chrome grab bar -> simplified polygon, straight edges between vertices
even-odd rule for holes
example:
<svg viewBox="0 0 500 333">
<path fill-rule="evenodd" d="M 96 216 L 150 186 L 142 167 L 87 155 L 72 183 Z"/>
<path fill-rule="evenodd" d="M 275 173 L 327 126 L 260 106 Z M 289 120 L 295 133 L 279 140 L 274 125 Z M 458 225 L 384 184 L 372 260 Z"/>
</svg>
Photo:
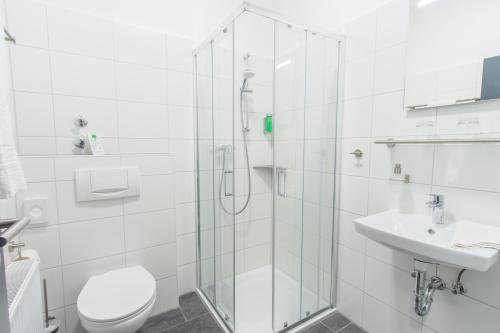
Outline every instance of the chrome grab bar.
<svg viewBox="0 0 500 333">
<path fill-rule="evenodd" d="M 0 233 L 0 249 L 8 243 L 24 229 L 30 222 L 30 217 L 25 217 L 20 219 L 6 219 L 0 220 L 0 229 L 7 229 Z"/>
<path fill-rule="evenodd" d="M 278 168 L 276 169 L 277 175 L 278 195 L 282 197 L 287 197 L 287 174 L 286 169 L 282 168 Z"/>
</svg>

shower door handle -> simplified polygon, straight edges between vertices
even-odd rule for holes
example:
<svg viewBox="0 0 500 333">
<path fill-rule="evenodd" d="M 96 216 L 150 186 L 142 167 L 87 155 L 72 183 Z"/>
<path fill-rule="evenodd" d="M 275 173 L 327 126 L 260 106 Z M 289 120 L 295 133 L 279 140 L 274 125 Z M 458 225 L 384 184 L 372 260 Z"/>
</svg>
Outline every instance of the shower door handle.
<svg viewBox="0 0 500 333">
<path fill-rule="evenodd" d="M 232 193 L 232 177 L 229 186 L 228 185 L 227 177 L 230 176 L 232 176 L 233 172 L 234 171 L 228 170 L 224 170 L 223 174 L 224 188 L 224 194 L 226 197 L 234 195 Z"/>
<path fill-rule="evenodd" d="M 278 195 L 282 197 L 287 197 L 287 176 L 286 169 L 280 169 L 282 168 L 278 169 L 277 170 L 277 177 Z"/>
</svg>

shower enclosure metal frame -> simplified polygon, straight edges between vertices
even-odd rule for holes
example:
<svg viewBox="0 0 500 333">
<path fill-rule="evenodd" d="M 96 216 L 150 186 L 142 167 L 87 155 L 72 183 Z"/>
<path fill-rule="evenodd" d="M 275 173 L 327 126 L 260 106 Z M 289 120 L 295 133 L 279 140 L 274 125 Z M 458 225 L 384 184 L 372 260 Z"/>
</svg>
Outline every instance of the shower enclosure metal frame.
<svg viewBox="0 0 500 333">
<path fill-rule="evenodd" d="M 196 274 L 197 292 L 209 307 L 219 323 L 223 325 L 227 332 L 236 331 L 236 326 L 232 329 L 218 311 L 215 305 L 211 303 L 210 298 L 202 289 L 201 272 L 200 219 L 199 168 L 198 105 L 196 77 L 197 69 L 196 58 L 200 51 L 212 43 L 216 37 L 226 32 L 227 27 L 234 27 L 234 21 L 244 13 L 251 13 L 274 21 L 282 23 L 338 42 L 338 69 L 336 111 L 336 128 L 334 165 L 337 166 L 337 160 L 341 153 L 341 146 L 339 142 L 342 125 L 344 80 L 345 70 L 345 43 L 346 39 L 344 35 L 325 31 L 321 28 L 306 26 L 292 22 L 278 13 L 248 2 L 243 2 L 235 12 L 227 19 L 208 37 L 193 50 L 193 74 L 193 95 L 194 105 L 193 112 L 195 139 L 195 194 L 196 198 L 195 202 L 196 244 Z M 329 313 L 334 310 L 337 296 L 337 286 L 338 226 L 338 210 L 340 179 L 335 175 L 334 181 L 333 226 L 332 231 L 331 264 L 332 271 L 331 276 L 330 306 L 313 313 L 284 329 L 277 332 L 293 331 L 302 327 L 306 322 L 313 322 L 323 313 Z M 275 258 L 275 202 L 275 196 L 273 194 L 272 242 L 272 259 L 273 272 L 272 289 L 275 290 L 274 272 Z M 235 268 L 236 254 L 235 228 L 233 228 L 233 304 L 234 308 L 236 295 L 235 290 L 236 273 Z M 274 59 L 273 70 L 273 115 L 275 112 L 275 88 L 276 59 Z M 233 54 L 232 64 L 233 68 L 232 77 L 233 87 L 235 82 L 235 62 Z M 273 148 L 273 178 L 276 174 L 275 155 Z M 234 106 L 235 97 L 233 92 L 232 103 L 233 125 L 235 114 Z M 273 315 L 275 310 L 275 300 L 273 294 Z M 234 29 L 233 31 L 233 51 L 234 53 Z M 237 210 L 233 204 L 233 213 Z M 233 145 L 234 141 L 234 126 L 233 128 Z M 276 28 L 274 37 L 276 43 Z M 211 86 L 213 94 L 213 81 Z M 273 193 L 275 192 L 273 180 Z M 234 180 L 232 186 L 234 191 Z M 213 57 L 211 61 L 213 67 Z"/>
</svg>

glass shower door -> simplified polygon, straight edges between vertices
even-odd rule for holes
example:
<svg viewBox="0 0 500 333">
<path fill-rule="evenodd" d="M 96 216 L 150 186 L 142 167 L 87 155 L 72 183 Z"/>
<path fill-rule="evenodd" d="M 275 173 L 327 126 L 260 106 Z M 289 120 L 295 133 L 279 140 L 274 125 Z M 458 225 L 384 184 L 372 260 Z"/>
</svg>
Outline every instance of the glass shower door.
<svg viewBox="0 0 500 333">
<path fill-rule="evenodd" d="M 302 214 L 304 129 L 304 106 L 306 34 L 304 30 L 295 28 L 283 23 L 275 22 L 275 70 L 274 149 L 274 248 L 273 285 L 273 329 L 277 332 L 301 320 L 301 288 L 302 266 L 301 254 L 302 232 Z"/>
<path fill-rule="evenodd" d="M 235 213 L 234 155 L 233 110 L 233 46 L 234 40 L 233 23 L 223 31 L 223 33 L 215 38 L 212 43 L 213 55 L 213 120 L 214 142 L 214 177 L 215 197 L 214 204 L 215 226 L 215 271 L 216 307 L 228 326 L 234 330 L 235 318 Z"/>
<path fill-rule="evenodd" d="M 339 42 L 310 32 L 277 22 L 275 38 L 275 77 L 274 186 L 274 221 L 275 225 L 274 240 L 274 331 L 280 331 L 332 305 L 332 272 L 335 172 L 338 64 Z"/>
<path fill-rule="evenodd" d="M 304 188 L 303 195 L 302 236 L 301 309 L 301 317 L 305 318 L 331 305 L 332 277 L 332 263 L 335 179 L 335 166 L 338 66 L 339 42 L 325 37 L 308 32 L 307 39 L 305 101 L 304 130 Z"/>
<path fill-rule="evenodd" d="M 234 269 L 235 265 L 234 252 L 234 194 L 233 149 L 234 145 L 233 130 L 233 37 L 232 28 L 229 27 L 195 55 L 196 73 L 196 107 L 197 149 L 198 243 L 199 287 L 211 302 L 216 310 L 230 328 L 234 329 Z"/>
</svg>

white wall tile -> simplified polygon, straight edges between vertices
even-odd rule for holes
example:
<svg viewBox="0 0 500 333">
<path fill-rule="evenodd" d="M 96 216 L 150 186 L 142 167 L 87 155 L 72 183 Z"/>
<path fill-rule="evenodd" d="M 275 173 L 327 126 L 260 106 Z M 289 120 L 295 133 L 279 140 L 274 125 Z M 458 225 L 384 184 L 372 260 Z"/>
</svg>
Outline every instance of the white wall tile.
<svg viewBox="0 0 500 333">
<path fill-rule="evenodd" d="M 17 92 L 15 94 L 17 130 L 17 135 L 22 136 L 53 136 L 55 132 L 54 125 L 54 120 L 52 103 L 52 99 L 51 95 Z"/>
<path fill-rule="evenodd" d="M 374 55 L 364 56 L 364 57 L 346 62 L 345 67 L 346 74 L 345 79 L 344 96 L 345 100 L 370 96 L 373 91 L 375 57 Z"/>
<path fill-rule="evenodd" d="M 120 153 L 123 154 L 165 154 L 169 153 L 169 140 L 163 139 L 119 139 L 120 147 Z"/>
<path fill-rule="evenodd" d="M 197 236 L 194 233 L 190 234 L 181 235 L 177 237 L 177 265 L 183 265 L 194 262 L 196 260 L 195 241 L 195 236 Z"/>
<path fill-rule="evenodd" d="M 61 251 L 62 260 L 63 264 L 75 263 L 80 261 L 115 255 L 124 252 L 123 223 L 122 216 L 112 218 L 88 221 L 71 223 L 64 224 L 60 226 Z"/>
<path fill-rule="evenodd" d="M 373 102 L 372 96 L 363 98 L 345 101 L 342 115 L 343 119 L 342 126 L 342 138 L 355 137 L 369 137 L 371 133 L 372 114 Z"/>
<path fill-rule="evenodd" d="M 338 310 L 344 315 L 359 326 L 363 325 L 362 324 L 363 298 L 363 292 L 346 282 L 338 278 L 337 283 L 337 296 Z"/>
<path fill-rule="evenodd" d="M 90 132 L 96 132 L 102 137 L 118 137 L 118 131 L 116 105 L 115 101 L 111 100 L 54 95 L 54 106 L 56 135 L 59 136 L 73 137 L 77 134 L 84 134 Z M 74 118 L 80 115 L 86 116 L 88 121 L 88 125 L 82 128 L 74 124 Z"/>
<path fill-rule="evenodd" d="M 176 257 L 176 243 L 172 243 L 143 249 L 137 251 L 127 252 L 126 257 L 127 266 L 129 267 L 137 265 L 141 265 L 157 279 L 160 279 L 171 276 L 175 276 L 177 272 Z"/>
<path fill-rule="evenodd" d="M 196 289 L 196 264 L 194 263 L 184 265 L 178 267 L 178 290 L 179 296 L 193 291 Z"/>
<path fill-rule="evenodd" d="M 49 54 L 47 50 L 21 46 L 14 46 L 10 48 L 11 53 L 12 79 L 13 86 L 15 90 L 31 92 L 46 93 L 51 93 L 51 77 L 49 61 Z"/>
<path fill-rule="evenodd" d="M 168 122 L 169 122 L 167 108 L 165 105 L 155 104 L 150 104 L 130 102 L 118 102 L 119 137 L 124 138 L 168 138 L 169 135 L 168 130 L 169 127 Z"/>
<path fill-rule="evenodd" d="M 177 235 L 180 235 L 188 233 L 193 233 L 196 231 L 195 218 L 195 203 L 194 202 L 190 203 L 176 204 L 176 229 Z"/>
<path fill-rule="evenodd" d="M 487 191 L 500 192 L 500 177 L 490 177 L 500 169 L 500 153 L 498 149 L 499 145 L 460 145 L 456 146 L 444 145 L 438 145 L 436 149 L 434 167 L 434 185 L 456 187 Z"/>
<path fill-rule="evenodd" d="M 377 17 L 376 13 L 374 12 L 367 15 L 365 15 L 347 24 L 345 27 L 347 37 L 346 48 L 346 59 L 349 60 L 368 55 L 375 52 L 376 33 Z"/>
<path fill-rule="evenodd" d="M 53 155 L 57 153 L 56 142 L 53 137 L 18 137 L 18 155 L 38 155 L 40 156 L 45 155 Z"/>
<path fill-rule="evenodd" d="M 49 310 L 60 308 L 64 306 L 63 280 L 61 267 L 56 267 L 49 269 L 44 270 L 40 271 L 42 279 L 46 279 L 47 283 L 47 298 L 48 306 Z"/>
<path fill-rule="evenodd" d="M 128 215 L 124 216 L 125 234 L 125 243 L 127 251 L 137 250 L 143 248 L 155 246 L 166 243 L 176 242 L 175 223 L 175 213 L 173 209 L 161 211 L 141 214 Z"/>
<path fill-rule="evenodd" d="M 421 332 L 421 324 L 413 319 L 404 315 L 372 297 L 365 295 L 364 299 L 363 314 L 364 314 L 363 321 L 363 328 L 371 333 L 417 333 Z"/>
<path fill-rule="evenodd" d="M 26 249 L 35 249 L 39 255 L 41 260 L 40 267 L 42 269 L 54 268 L 55 267 L 60 266 L 61 262 L 59 239 L 59 231 L 57 226 L 49 226 L 49 227 L 26 229 L 21 233 L 21 240 L 26 243 Z"/>
<path fill-rule="evenodd" d="M 359 289 L 363 288 L 364 280 L 364 269 L 365 259 L 364 255 L 350 249 L 339 244 L 338 251 L 338 276 L 345 281 L 350 281 L 348 282 Z"/>
<path fill-rule="evenodd" d="M 500 324 L 500 318 L 498 315 L 498 309 L 491 307 L 467 297 L 457 297 L 450 293 L 441 293 L 435 296 L 431 311 L 424 320 L 424 324 L 441 333 L 464 333 L 474 331 L 495 333 Z"/>
<path fill-rule="evenodd" d="M 176 173 L 175 178 L 175 186 L 176 192 L 175 201 L 178 205 L 178 203 L 184 203 L 193 202 L 195 199 L 194 180 L 194 176 L 193 172 L 183 172 L 181 173 Z"/>
<path fill-rule="evenodd" d="M 124 63 L 116 63 L 116 75 L 117 95 L 118 99 L 126 101 L 132 101 L 149 103 L 167 104 L 167 83 L 166 72 L 165 70 L 139 65 Z"/>
<path fill-rule="evenodd" d="M 168 208 L 174 208 L 175 203 L 174 198 L 174 181 L 172 175 L 157 175 L 153 176 L 141 176 L 141 192 L 140 197 L 124 198 L 124 212 L 127 214 L 160 210 Z"/>
<path fill-rule="evenodd" d="M 115 48 L 115 52 L 116 60 L 123 62 L 127 62 L 155 67 L 164 68 L 166 67 L 166 42 L 163 34 L 142 29 L 122 24 L 114 24 Z"/>
<path fill-rule="evenodd" d="M 193 78 L 192 74 L 175 71 L 170 70 L 168 73 L 168 101 L 169 105 L 185 106 L 189 106 L 193 105 Z"/>
<path fill-rule="evenodd" d="M 399 44 L 399 45 L 386 49 L 377 52 L 375 62 L 374 87 L 374 93 L 378 94 L 395 91 L 403 89 L 405 84 L 406 56 L 406 44 Z"/>
<path fill-rule="evenodd" d="M 47 10 L 49 39 L 50 47 L 53 50 L 92 56 L 110 59 L 113 57 L 113 45 L 112 22 L 73 11 L 49 6 Z"/>
<path fill-rule="evenodd" d="M 172 174 L 174 170 L 173 169 L 173 165 L 174 159 L 172 156 L 162 155 L 131 155 L 127 156 L 122 156 L 122 166 L 138 166 L 140 169 L 142 175 L 159 175 Z"/>
<path fill-rule="evenodd" d="M 343 211 L 340 211 L 339 216 L 339 243 L 346 247 L 364 254 L 365 253 L 366 243 L 365 237 L 360 234 L 355 230 L 354 225 L 354 220 L 362 216 Z"/>
<path fill-rule="evenodd" d="M 413 298 L 413 294 L 414 280 L 408 272 L 388 265 L 367 256 L 366 261 L 365 281 L 364 288 L 366 293 L 380 301 L 419 321 L 419 317 L 414 313 Z"/>
<path fill-rule="evenodd" d="M 21 157 L 20 160 L 27 182 L 44 182 L 53 181 L 55 178 L 54 162 L 52 158 L 34 157 Z"/>
<path fill-rule="evenodd" d="M 57 157 L 54 159 L 55 169 L 55 174 L 56 180 L 60 181 L 65 180 L 73 180 L 75 176 L 75 170 L 81 168 L 83 169 L 88 168 L 105 168 L 120 167 L 120 157 L 98 156 L 66 156 L 64 157 Z"/>
<path fill-rule="evenodd" d="M 155 305 L 152 312 L 152 316 L 161 313 L 166 312 L 179 306 L 178 302 L 177 285 L 177 276 L 173 276 L 157 281 L 157 297 Z"/>
<path fill-rule="evenodd" d="M 193 109 L 189 107 L 173 106 L 169 106 L 170 120 L 170 132 L 171 138 L 180 139 L 194 139 L 193 113 Z"/>
<path fill-rule="evenodd" d="M 192 42 L 187 39 L 177 37 L 169 35 L 166 37 L 167 43 L 167 65 L 169 69 L 187 72 L 192 72 Z"/>
<path fill-rule="evenodd" d="M 55 94 L 113 99 L 115 96 L 114 69 L 112 61 L 90 57 L 56 52 L 51 52 L 53 88 Z"/>
<path fill-rule="evenodd" d="M 407 40 L 409 21 L 409 14 L 410 4 L 409 0 L 400 0 L 398 1 L 392 1 L 381 7 L 377 11 L 377 24 L 376 28 L 377 36 L 376 44 L 378 49 L 389 47 Z"/>
<path fill-rule="evenodd" d="M 15 37 L 17 45 L 23 45 L 44 48 L 48 47 L 47 29 L 46 12 L 46 8 L 43 4 L 35 2 L 31 0 L 7 0 L 6 5 L 8 24 L 8 28 L 13 35 L 15 31 Z M 25 23 L 29 21 L 29 25 Z"/>
<path fill-rule="evenodd" d="M 343 210 L 360 215 L 366 215 L 367 211 L 368 197 L 368 191 L 369 179 L 362 177 L 346 176 L 342 176 L 340 182 L 341 180 L 340 199 L 340 208 Z"/>
</svg>

